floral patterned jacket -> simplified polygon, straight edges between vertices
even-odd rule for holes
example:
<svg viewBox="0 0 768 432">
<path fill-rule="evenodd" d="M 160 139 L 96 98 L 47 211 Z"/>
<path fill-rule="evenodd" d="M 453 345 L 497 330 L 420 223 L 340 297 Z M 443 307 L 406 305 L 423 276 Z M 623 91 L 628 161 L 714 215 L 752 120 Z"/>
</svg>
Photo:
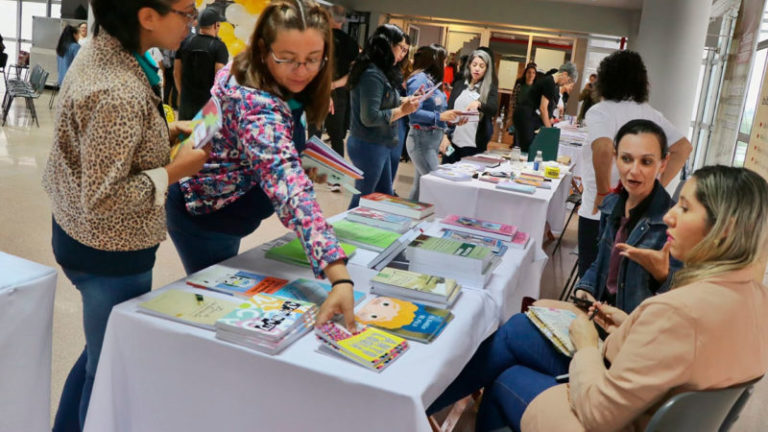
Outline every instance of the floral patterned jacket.
<svg viewBox="0 0 768 432">
<path fill-rule="evenodd" d="M 204 168 L 195 176 L 184 179 L 180 183 L 188 211 L 192 214 L 210 214 L 236 201 L 253 187 L 260 187 L 270 199 L 278 217 L 286 227 L 294 230 L 303 245 L 315 274 L 320 276 L 328 264 L 346 257 L 336 238 L 331 226 L 327 223 L 316 200 L 312 182 L 303 171 L 298 154 L 292 141 L 293 128 L 291 111 L 287 103 L 276 96 L 267 92 L 238 84 L 230 72 L 229 64 L 218 72 L 211 93 L 220 103 L 223 114 L 223 129 L 213 138 L 210 157 Z"/>
</svg>

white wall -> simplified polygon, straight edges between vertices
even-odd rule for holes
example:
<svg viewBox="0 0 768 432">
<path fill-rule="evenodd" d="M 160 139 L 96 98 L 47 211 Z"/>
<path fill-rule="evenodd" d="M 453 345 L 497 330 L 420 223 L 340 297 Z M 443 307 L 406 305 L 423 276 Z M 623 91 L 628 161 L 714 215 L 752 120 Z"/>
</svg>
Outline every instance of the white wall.
<svg viewBox="0 0 768 432">
<path fill-rule="evenodd" d="M 378 13 L 387 13 L 457 19 L 516 25 L 620 36 L 637 34 L 641 11 L 574 4 L 554 3 L 535 0 L 487 0 L 480 2 L 474 2 L 463 0 L 426 1 L 400 0 L 345 0 L 344 5 L 353 10 L 377 12 L 371 16 L 374 24 L 374 18 L 378 18 Z"/>
</svg>

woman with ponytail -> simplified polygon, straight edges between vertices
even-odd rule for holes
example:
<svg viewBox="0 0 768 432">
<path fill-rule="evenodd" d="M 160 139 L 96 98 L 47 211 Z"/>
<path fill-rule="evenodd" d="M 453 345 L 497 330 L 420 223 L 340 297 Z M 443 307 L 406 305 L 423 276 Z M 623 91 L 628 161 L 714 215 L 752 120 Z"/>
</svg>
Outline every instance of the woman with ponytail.
<svg viewBox="0 0 768 432">
<path fill-rule="evenodd" d="M 324 8 L 310 0 L 287 0 L 270 3 L 259 16 L 248 48 L 218 72 L 210 94 L 219 101 L 223 114 L 223 129 L 213 138 L 210 158 L 200 173 L 171 186 L 166 207 L 169 232 L 188 274 L 237 255 L 241 239 L 255 230 L 263 220 L 275 213 L 286 227 L 293 229 L 302 243 L 317 278 L 328 277 L 334 289 L 321 307 L 317 321 L 320 325 L 337 313 L 343 313 L 348 326 L 353 322 L 353 289 L 346 266 L 346 257 L 316 201 L 312 183 L 302 168 L 293 136 L 295 131 L 293 111 L 303 106 L 308 122 L 320 126 L 329 108 L 332 73 L 328 60 L 333 57 L 330 17 Z"/>
<path fill-rule="evenodd" d="M 348 85 L 351 91 L 350 108 L 351 115 L 350 134 L 346 144 L 351 161 L 364 172 L 364 179 L 356 181 L 355 187 L 362 193 L 353 196 L 349 208 L 358 207 L 360 196 L 376 192 L 392 195 L 392 149 L 398 146 L 398 138 L 396 128 L 396 120 L 413 112 L 418 108 L 418 97 L 401 97 L 398 92 L 403 83 L 397 65 L 405 56 L 408 50 L 403 31 L 394 24 L 384 24 L 376 29 L 353 66 L 348 79 Z"/>
</svg>

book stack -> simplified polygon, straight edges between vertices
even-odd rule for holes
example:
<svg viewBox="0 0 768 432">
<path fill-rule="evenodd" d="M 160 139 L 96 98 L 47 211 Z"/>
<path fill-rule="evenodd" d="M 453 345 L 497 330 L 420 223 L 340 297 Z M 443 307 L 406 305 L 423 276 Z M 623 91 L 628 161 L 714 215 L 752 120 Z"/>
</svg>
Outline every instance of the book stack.
<svg viewBox="0 0 768 432">
<path fill-rule="evenodd" d="M 482 288 L 490 277 L 495 266 L 499 261 L 489 248 L 470 243 L 466 243 L 444 238 L 434 237 L 422 234 L 409 244 L 406 250 L 406 256 L 409 262 L 409 271 L 441 276 L 454 279 L 464 287 Z"/>
<path fill-rule="evenodd" d="M 332 289 L 331 284 L 303 278 L 299 278 L 283 286 L 272 295 L 279 297 L 313 303 L 319 306 L 326 300 Z M 366 294 L 356 290 L 353 291 L 355 306 L 366 296 Z"/>
<path fill-rule="evenodd" d="M 509 246 L 502 241 L 502 240 L 464 232 L 455 231 L 451 229 L 443 229 L 442 232 L 443 233 L 442 237 L 467 243 L 471 243 L 490 248 L 495 255 L 499 256 L 503 256 L 505 252 L 509 249 Z"/>
<path fill-rule="evenodd" d="M 424 343 L 430 343 L 442 332 L 445 327 L 454 317 L 453 313 L 449 310 L 428 306 L 418 303 L 391 297 L 374 297 L 358 309 L 355 315 L 360 322 L 375 327 L 404 338 Z"/>
<path fill-rule="evenodd" d="M 363 178 L 363 172 L 356 167 L 315 136 L 313 136 L 306 142 L 306 147 L 301 156 L 303 166 L 316 168 L 320 174 L 327 174 L 327 182 L 340 184 L 352 193 L 360 193 L 354 187 L 354 181 Z"/>
<path fill-rule="evenodd" d="M 520 184 L 533 186 L 539 188 L 547 189 L 551 189 L 552 185 L 550 180 L 547 179 L 543 176 L 538 174 L 534 174 L 523 172 L 515 178 L 515 182 Z"/>
<path fill-rule="evenodd" d="M 525 249 L 530 241 L 530 236 L 527 232 L 518 231 L 510 244 L 511 247 L 517 249 Z"/>
<path fill-rule="evenodd" d="M 236 295 L 249 298 L 258 293 L 273 293 L 288 283 L 288 280 L 262 275 L 217 264 L 190 275 L 185 281 L 189 285 L 231 295 Z"/>
<path fill-rule="evenodd" d="M 348 211 L 345 219 L 351 222 L 359 223 L 387 230 L 399 233 L 405 233 L 411 226 L 414 220 L 408 217 L 397 215 L 369 208 L 362 207 L 358 207 Z"/>
<path fill-rule="evenodd" d="M 292 240 L 285 242 L 282 239 L 272 243 L 275 244 L 267 250 L 265 254 L 266 258 L 301 266 L 306 267 L 310 266 L 308 259 L 299 238 L 293 238 Z M 347 256 L 352 257 L 358 247 L 349 244 L 339 243 Z"/>
<path fill-rule="evenodd" d="M 308 332 L 314 323 L 317 313 L 317 306 L 311 303 L 262 294 L 257 294 L 251 298 L 251 304 L 247 307 L 236 309 L 216 321 L 215 325 L 217 338 L 264 352 L 270 354 L 275 354 Z"/>
<path fill-rule="evenodd" d="M 217 320 L 248 303 L 231 299 L 223 299 L 210 295 L 204 291 L 187 291 L 171 289 L 161 291 L 150 299 L 139 304 L 138 311 L 151 315 L 199 327 L 210 330 L 214 330 L 214 326 Z"/>
<path fill-rule="evenodd" d="M 371 279 L 371 294 L 414 300 L 427 305 L 436 307 L 449 308 L 454 304 L 461 293 L 461 287 L 455 280 L 446 278 L 386 267 Z"/>
<path fill-rule="evenodd" d="M 352 244 L 362 248 L 379 252 L 383 251 L 390 247 L 400 237 L 399 233 L 394 232 L 342 219 L 331 223 L 338 238 Z"/>
<path fill-rule="evenodd" d="M 576 318 L 576 314 L 569 310 L 530 306 L 525 314 L 531 321 L 553 344 L 560 352 L 569 357 L 572 357 L 575 350 L 569 335 L 569 328 L 572 322 Z"/>
<path fill-rule="evenodd" d="M 422 219 L 434 213 L 434 205 L 430 204 L 413 201 L 402 198 L 380 193 L 374 193 L 360 197 L 360 206 L 382 211 L 415 219 Z"/>
<path fill-rule="evenodd" d="M 521 184 L 515 181 L 504 181 L 496 184 L 495 188 L 505 190 L 529 194 L 534 194 L 536 191 L 536 187 L 531 185 Z"/>
<path fill-rule="evenodd" d="M 315 334 L 325 347 L 345 358 L 376 372 L 381 372 L 392 362 L 401 356 L 409 347 L 407 340 L 375 328 L 356 323 L 357 328 L 351 332 L 339 324 L 333 321 L 329 321 L 319 327 L 315 328 Z"/>
<path fill-rule="evenodd" d="M 514 237 L 518 230 L 516 226 L 493 222 L 483 220 L 464 216 L 452 215 L 447 215 L 440 223 L 443 229 L 448 229 L 497 239 L 505 241 L 511 241 Z"/>
<path fill-rule="evenodd" d="M 498 157 L 494 155 L 486 154 L 477 154 L 472 156 L 468 156 L 461 159 L 462 162 L 474 164 L 482 168 L 491 168 L 499 166 L 503 159 L 502 157 Z"/>
</svg>

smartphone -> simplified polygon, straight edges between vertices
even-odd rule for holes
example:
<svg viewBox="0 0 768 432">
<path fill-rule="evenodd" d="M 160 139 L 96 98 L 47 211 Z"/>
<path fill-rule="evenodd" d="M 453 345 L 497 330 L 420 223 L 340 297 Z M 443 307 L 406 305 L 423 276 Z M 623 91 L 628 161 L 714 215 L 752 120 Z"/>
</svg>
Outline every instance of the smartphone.
<svg viewBox="0 0 768 432">
<path fill-rule="evenodd" d="M 592 306 L 593 302 L 587 299 L 581 298 L 573 295 L 569 298 L 575 305 L 578 308 L 586 311 Z"/>
<path fill-rule="evenodd" d="M 444 153 L 445 156 L 451 156 L 455 151 L 454 147 L 451 145 L 449 145 L 446 149 Z"/>
</svg>

